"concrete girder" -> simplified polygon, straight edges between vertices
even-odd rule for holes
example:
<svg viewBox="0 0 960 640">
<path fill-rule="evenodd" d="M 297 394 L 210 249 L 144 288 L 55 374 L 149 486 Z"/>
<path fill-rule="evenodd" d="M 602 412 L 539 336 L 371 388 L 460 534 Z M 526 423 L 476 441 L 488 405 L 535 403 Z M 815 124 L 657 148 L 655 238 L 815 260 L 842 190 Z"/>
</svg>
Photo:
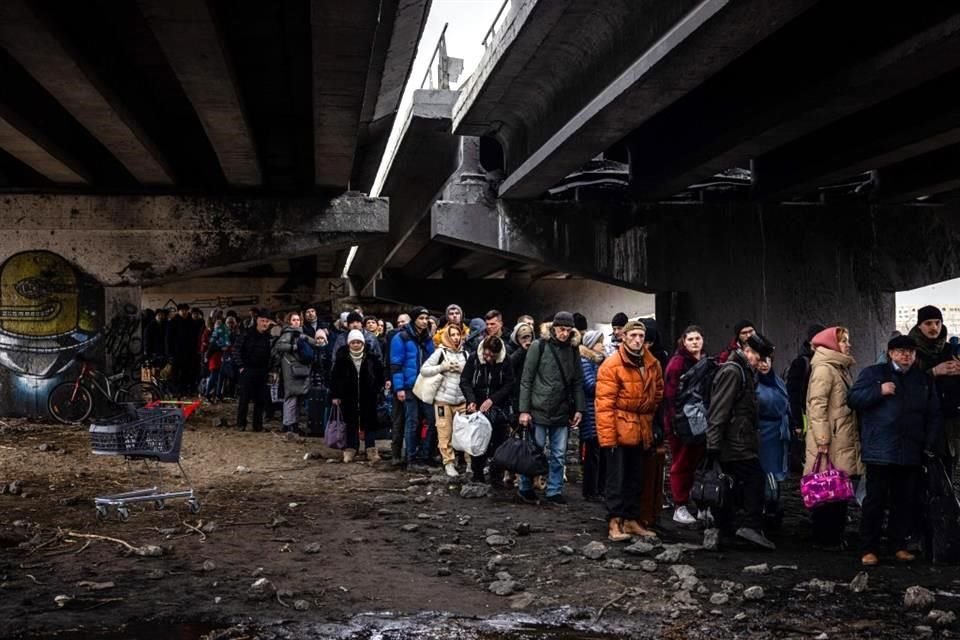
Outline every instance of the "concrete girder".
<svg viewBox="0 0 960 640">
<path fill-rule="evenodd" d="M 610 217 L 637 219 L 642 209 L 634 204 L 581 204 L 576 202 L 516 201 L 499 200 L 492 206 L 484 203 L 436 202 L 431 209 L 431 236 L 432 240 L 491 254 L 491 263 L 500 258 L 538 264 L 551 271 L 568 273 L 641 291 L 649 291 L 646 257 L 646 230 L 636 225 L 616 236 L 611 230 Z"/>
<path fill-rule="evenodd" d="M 223 41 L 205 0 L 139 0 L 140 8 L 178 78 L 199 119 L 218 158 L 227 182 L 233 186 L 252 187 L 262 184 L 261 170 L 253 137 L 237 86 L 234 71 Z"/>
<path fill-rule="evenodd" d="M 539 118 L 555 125 L 535 137 L 527 124 L 523 130 L 500 133 L 498 137 L 526 138 L 523 145 L 506 139 L 508 175 L 500 187 L 500 197 L 529 199 L 542 193 L 597 154 L 607 149 L 651 117 L 662 111 L 719 72 L 754 46 L 814 4 L 814 0 L 788 0 L 776 3 L 754 0 L 732 3 L 727 0 L 703 0 L 684 15 L 677 15 L 678 22 L 669 22 L 637 56 L 622 67 L 622 72 L 594 94 L 593 98 L 563 122 L 555 123 L 550 110 L 557 108 L 546 100 Z M 469 129 L 460 127 L 460 105 L 454 131 L 465 134 Z M 530 147 L 527 153 L 515 153 L 518 146 Z M 466 107 L 469 94 L 465 92 L 463 102 Z M 620 28 L 627 29 L 637 25 L 627 25 Z"/>
<path fill-rule="evenodd" d="M 0 5 L 0 43 L 68 112 L 109 150 L 140 183 L 148 185 L 169 185 L 173 183 L 172 174 L 156 147 L 118 101 L 111 96 L 90 68 L 83 67 L 50 30 L 36 16 L 25 0 L 4 0 Z"/>
<path fill-rule="evenodd" d="M 86 184 L 88 180 L 79 169 L 75 170 L 71 165 L 76 165 L 60 151 L 40 143 L 37 139 L 39 135 L 30 135 L 14 124 L 0 113 L 0 147 L 12 156 L 46 178 L 56 183 L 71 185 L 79 185 Z"/>
<path fill-rule="evenodd" d="M 324 188 L 343 188 L 349 185 L 355 158 L 357 138 L 380 7 L 380 0 L 357 0 L 351 4 L 351 11 L 343 11 L 341 2 L 334 0 L 310 0 L 310 12 L 312 47 L 314 149 L 315 185 Z"/>
<path fill-rule="evenodd" d="M 202 275 L 226 266 L 239 267 L 263 261 L 310 255 L 321 251 L 342 250 L 384 234 L 388 229 L 388 201 L 349 193 L 332 200 L 317 198 L 197 198 L 166 196 L 77 196 L 21 195 L 0 197 L 0 232 L 5 237 L 4 251 L 49 249 L 78 264 L 107 284 L 138 284 L 191 274 Z"/>
<path fill-rule="evenodd" d="M 850 63 L 827 59 L 820 62 L 826 67 L 816 77 L 795 79 L 786 87 L 766 88 L 760 85 L 755 93 L 745 95 L 738 89 L 717 87 L 711 97 L 701 96 L 701 104 L 711 104 L 713 99 L 727 101 L 727 108 L 706 114 L 692 125 L 678 118 L 676 128 L 652 127 L 629 141 L 641 159 L 637 164 L 631 158 L 631 181 L 636 194 L 647 199 L 663 198 L 684 190 L 690 184 L 729 168 L 743 166 L 746 160 L 759 157 L 837 121 L 882 102 L 960 68 L 960 10 L 899 41 L 883 45 Z M 684 139 L 665 153 L 660 153 L 657 144 L 682 130 Z M 807 65 L 809 72 L 820 67 L 795 59 L 794 66 Z M 855 22 L 861 18 L 858 12 L 842 8 L 853 13 L 847 19 Z M 851 48 L 839 37 L 834 46 Z M 815 32 L 807 32 L 806 42 L 815 36 Z M 829 10 L 841 5 L 820 5 Z M 885 127 L 897 127 L 900 123 L 886 123 Z M 828 149 L 843 148 L 832 143 Z M 751 76 L 744 70 L 743 80 Z"/>
<path fill-rule="evenodd" d="M 878 172 L 877 199 L 886 202 L 904 202 L 927 196 L 932 196 L 950 192 L 960 188 L 960 172 L 957 168 L 960 164 L 960 142 L 907 160 L 898 164 L 886 167 Z"/>
<path fill-rule="evenodd" d="M 408 252 L 411 259 L 429 240 L 429 223 L 422 223 L 428 216 L 430 206 L 444 185 L 457 168 L 462 141 L 450 133 L 451 112 L 457 92 L 446 90 L 416 90 L 414 96 L 412 106 L 392 156 L 385 160 L 386 169 L 371 193 L 390 197 L 391 203 L 390 231 L 384 240 L 365 247 L 358 253 L 351 268 L 351 279 L 359 292 L 367 288 L 381 270 L 405 250 L 404 245 L 412 239 L 417 241 Z M 423 233 L 415 234 L 419 224 Z"/>
</svg>

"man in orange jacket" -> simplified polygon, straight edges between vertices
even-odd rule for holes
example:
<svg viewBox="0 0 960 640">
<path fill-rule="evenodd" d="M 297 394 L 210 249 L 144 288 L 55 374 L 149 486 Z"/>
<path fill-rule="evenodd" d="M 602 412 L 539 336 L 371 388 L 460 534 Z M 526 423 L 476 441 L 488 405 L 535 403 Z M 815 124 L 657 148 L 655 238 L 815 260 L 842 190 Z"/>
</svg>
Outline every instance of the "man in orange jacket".
<svg viewBox="0 0 960 640">
<path fill-rule="evenodd" d="M 653 422 L 655 413 L 663 398 L 664 382 L 660 362 L 644 347 L 645 325 L 636 319 L 625 324 L 623 341 L 616 352 L 607 358 L 600 367 L 597 376 L 595 408 L 597 436 L 607 464 L 605 497 L 608 514 L 608 537 L 612 542 L 628 541 L 632 536 L 651 537 L 656 534 L 640 525 L 640 498 L 643 482 L 642 468 L 644 452 L 654 447 Z"/>
</svg>

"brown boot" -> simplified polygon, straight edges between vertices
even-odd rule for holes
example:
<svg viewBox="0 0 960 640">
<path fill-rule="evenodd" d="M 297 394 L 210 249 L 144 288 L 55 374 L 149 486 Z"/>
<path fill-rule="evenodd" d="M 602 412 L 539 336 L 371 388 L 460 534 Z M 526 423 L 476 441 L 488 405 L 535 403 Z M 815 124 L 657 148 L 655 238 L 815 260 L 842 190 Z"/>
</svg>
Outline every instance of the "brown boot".
<svg viewBox="0 0 960 640">
<path fill-rule="evenodd" d="M 353 462 L 356 455 L 356 450 L 351 448 L 343 449 L 343 463 L 349 463 Z"/>
<path fill-rule="evenodd" d="M 608 528 L 608 539 L 613 542 L 623 542 L 631 540 L 631 535 L 623 531 L 621 527 L 621 521 L 616 518 L 609 519 Z"/>
<path fill-rule="evenodd" d="M 366 447 L 366 455 L 368 462 L 374 463 L 375 462 L 379 462 L 381 459 L 378 451 L 376 446 Z"/>
<path fill-rule="evenodd" d="M 624 520 L 622 524 L 622 529 L 624 533 L 632 536 L 636 536 L 644 538 L 649 538 L 656 537 L 656 533 L 643 527 L 637 520 Z"/>
<path fill-rule="evenodd" d="M 871 567 L 875 566 L 879 564 L 879 559 L 874 553 L 868 553 L 864 555 L 863 554 L 861 562 L 863 566 Z"/>
<path fill-rule="evenodd" d="M 896 560 L 900 562 L 913 562 L 915 559 L 915 555 L 907 550 L 898 550 L 895 554 Z"/>
</svg>

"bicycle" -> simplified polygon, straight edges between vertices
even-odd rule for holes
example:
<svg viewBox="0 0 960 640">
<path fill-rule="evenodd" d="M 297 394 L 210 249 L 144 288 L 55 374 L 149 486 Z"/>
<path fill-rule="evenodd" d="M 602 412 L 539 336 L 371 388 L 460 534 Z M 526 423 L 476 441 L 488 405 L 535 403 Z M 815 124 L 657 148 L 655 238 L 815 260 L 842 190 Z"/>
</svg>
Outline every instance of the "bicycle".
<svg viewBox="0 0 960 640">
<path fill-rule="evenodd" d="M 129 375 L 124 372 L 108 376 L 99 371 L 93 364 L 81 357 L 76 358 L 81 364 L 81 370 L 77 379 L 63 382 L 54 387 L 47 399 L 48 412 L 56 420 L 64 424 L 77 424 L 87 419 L 93 411 L 95 393 L 114 405 L 125 404 L 136 406 L 143 406 L 153 401 L 162 399 L 162 394 L 159 388 L 151 382 L 134 381 L 124 386 L 123 381 L 131 380 Z"/>
</svg>

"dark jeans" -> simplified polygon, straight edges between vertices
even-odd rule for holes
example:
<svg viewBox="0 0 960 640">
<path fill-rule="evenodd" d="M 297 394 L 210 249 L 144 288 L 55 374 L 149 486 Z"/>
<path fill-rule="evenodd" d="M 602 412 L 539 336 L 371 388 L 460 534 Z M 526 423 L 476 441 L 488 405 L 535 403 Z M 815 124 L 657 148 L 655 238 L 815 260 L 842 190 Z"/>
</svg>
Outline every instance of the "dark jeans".
<svg viewBox="0 0 960 640">
<path fill-rule="evenodd" d="M 416 461 L 425 463 L 430 460 L 434 448 L 433 444 L 436 440 L 435 413 L 432 406 L 421 401 L 411 392 L 407 392 L 405 403 L 405 429 L 406 459 L 408 463 Z M 421 419 L 426 419 L 428 427 L 426 439 L 421 438 Z"/>
<path fill-rule="evenodd" d="M 268 400 L 268 390 L 265 394 L 267 375 L 267 370 L 246 368 L 240 376 L 238 385 L 239 389 L 237 417 L 237 426 L 242 429 L 246 428 L 247 423 L 248 403 L 253 400 L 253 430 L 258 431 L 262 430 L 265 400 Z"/>
<path fill-rule="evenodd" d="M 486 452 L 482 455 L 471 458 L 471 466 L 472 478 L 474 482 L 483 482 L 484 478 L 484 469 L 488 461 L 499 446 L 505 442 L 508 436 L 509 430 L 509 426 L 505 424 L 492 424 L 491 440 Z M 503 473 L 504 469 L 500 467 L 491 461 L 489 475 L 490 483 L 494 485 L 498 485 L 502 484 Z"/>
<path fill-rule="evenodd" d="M 759 532 L 763 530 L 764 492 L 765 475 L 758 458 L 749 460 L 722 462 L 721 467 L 724 473 L 733 478 L 733 487 L 724 508 L 713 514 L 720 529 L 727 535 L 736 532 L 737 512 L 741 508 L 744 513 L 741 520 L 740 526 L 752 528 Z"/>
<path fill-rule="evenodd" d="M 325 429 L 329 406 L 326 389 L 322 387 L 312 386 L 308 393 L 306 403 L 307 425 L 307 435 L 312 436 L 323 437 L 325 433 Z"/>
<path fill-rule="evenodd" d="M 918 486 L 920 475 L 920 467 L 914 466 L 867 464 L 866 487 L 866 494 L 862 508 L 861 526 L 860 531 L 864 553 L 879 553 L 881 549 L 881 532 L 885 508 L 889 510 L 888 529 L 887 533 L 890 544 L 894 550 L 902 550 L 906 548 L 906 538 L 912 533 L 914 508 L 919 499 Z"/>
<path fill-rule="evenodd" d="M 586 498 L 604 495 L 606 472 L 606 459 L 596 437 L 581 440 L 581 457 L 583 478 L 582 483 L 582 495 Z"/>
<path fill-rule="evenodd" d="M 402 457 L 403 447 L 405 432 L 405 404 L 397 399 L 396 395 L 393 394 L 391 418 L 392 422 L 391 441 L 391 448 L 392 460 L 395 462 L 401 461 Z"/>
<path fill-rule="evenodd" d="M 605 499 L 608 521 L 613 519 L 640 520 L 640 498 L 643 486 L 643 468 L 644 452 L 641 446 L 617 446 L 610 448 L 603 448 L 602 453 L 606 462 Z"/>
</svg>

